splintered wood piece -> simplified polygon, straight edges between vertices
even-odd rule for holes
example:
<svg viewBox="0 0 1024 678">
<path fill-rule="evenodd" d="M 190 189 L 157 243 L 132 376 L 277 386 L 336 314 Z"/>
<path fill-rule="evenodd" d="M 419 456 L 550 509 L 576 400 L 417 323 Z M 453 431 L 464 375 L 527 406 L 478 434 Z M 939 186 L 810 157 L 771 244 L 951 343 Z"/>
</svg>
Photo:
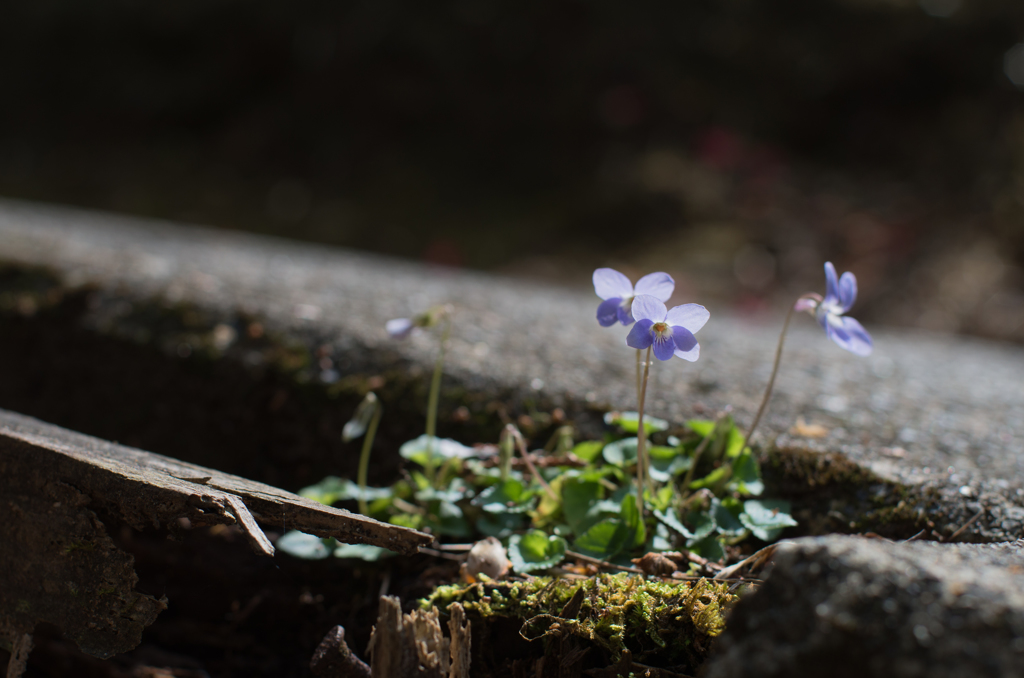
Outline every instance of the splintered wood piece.
<svg viewBox="0 0 1024 678">
<path fill-rule="evenodd" d="M 385 595 L 380 600 L 378 619 L 371 636 L 370 646 L 372 678 L 404 678 L 411 675 L 420 678 L 449 678 L 449 640 L 443 636 L 436 607 L 430 611 L 416 610 L 402 615 L 399 598 Z"/>
<path fill-rule="evenodd" d="M 406 554 L 431 541 L 431 536 L 332 508 L 263 484 L 78 434 L 0 409 L 0 564 L 0 635 L 13 639 L 32 632 L 40 622 L 51 623 L 89 655 L 105 658 L 133 649 L 141 640 L 142 632 L 166 606 L 166 601 L 137 592 L 133 557 L 116 546 L 109 534 L 118 525 L 161 528 L 187 516 L 195 525 L 238 524 L 257 553 L 273 556 L 274 548 L 256 522 L 296 529 L 349 543 L 369 543 Z"/>
<path fill-rule="evenodd" d="M 32 636 L 29 634 L 20 634 L 13 642 L 9 661 L 6 673 L 6 678 L 21 678 L 27 666 L 27 660 L 33 646 Z"/>
<path fill-rule="evenodd" d="M 449 609 L 451 617 L 448 624 L 450 633 L 450 644 L 451 664 L 448 678 L 469 678 L 469 672 L 471 661 L 471 623 L 466 617 L 463 607 L 458 603 L 452 603 Z"/>
<path fill-rule="evenodd" d="M 195 517 L 199 523 L 238 523 L 257 552 L 273 555 L 273 547 L 255 523 L 282 526 L 323 537 L 333 537 L 342 542 L 371 544 L 405 554 L 416 553 L 418 546 L 432 542 L 431 536 L 411 529 L 388 524 L 319 503 L 267 485 L 160 455 L 103 441 L 0 409 L 0 459 L 15 472 L 22 466 L 44 473 L 48 479 L 68 483 L 90 498 L 93 505 L 117 516 L 133 527 L 160 526 L 182 517 Z"/>
</svg>

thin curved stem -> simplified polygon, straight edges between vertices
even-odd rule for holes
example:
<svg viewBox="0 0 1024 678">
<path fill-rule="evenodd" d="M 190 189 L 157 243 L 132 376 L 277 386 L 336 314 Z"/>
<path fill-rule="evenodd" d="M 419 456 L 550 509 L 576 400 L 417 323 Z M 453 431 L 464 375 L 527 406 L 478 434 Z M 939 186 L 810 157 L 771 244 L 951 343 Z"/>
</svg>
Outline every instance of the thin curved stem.
<svg viewBox="0 0 1024 678">
<path fill-rule="evenodd" d="M 785 319 L 777 347 L 772 371 L 763 397 L 755 417 L 744 438 L 743 446 L 741 450 L 746 448 L 764 413 L 772 393 L 780 362 L 783 350 L 784 342 L 791 319 L 795 309 L 795 305 L 791 305 Z"/>
<path fill-rule="evenodd" d="M 375 436 L 382 414 L 382 406 L 378 403 L 366 432 L 361 452 L 357 475 L 357 480 L 360 492 L 358 503 L 360 513 L 364 515 L 368 515 L 368 505 L 366 499 L 367 477 L 369 460 L 372 446 Z"/>
<path fill-rule="evenodd" d="M 644 367 L 638 407 L 638 433 L 637 456 L 637 480 L 638 486 L 637 503 L 640 514 L 643 515 L 643 499 L 644 491 L 648 483 L 648 464 L 646 450 L 646 429 L 644 421 L 645 398 L 648 381 L 651 356 L 651 347 L 648 347 Z"/>
<path fill-rule="evenodd" d="M 439 352 L 436 360 L 429 394 L 426 421 L 426 434 L 428 438 L 428 450 L 425 470 L 428 479 L 433 486 L 435 480 L 435 468 L 433 454 L 435 442 L 439 395 L 447 343 L 451 332 L 451 321 L 446 317 L 441 339 Z"/>
</svg>

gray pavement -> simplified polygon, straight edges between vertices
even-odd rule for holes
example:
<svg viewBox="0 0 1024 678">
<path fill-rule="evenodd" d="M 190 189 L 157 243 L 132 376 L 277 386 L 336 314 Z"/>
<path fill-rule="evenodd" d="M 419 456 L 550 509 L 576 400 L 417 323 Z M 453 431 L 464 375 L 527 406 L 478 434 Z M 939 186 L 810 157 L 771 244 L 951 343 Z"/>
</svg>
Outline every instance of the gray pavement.
<svg viewBox="0 0 1024 678">
<path fill-rule="evenodd" d="M 510 389 L 523 397 L 544 397 L 580 413 L 589 405 L 634 408 L 634 353 L 624 345 L 625 327 L 600 328 L 593 317 L 599 301 L 586 279 L 573 288 L 554 288 L 480 273 L 434 268 L 378 256 L 245 234 L 11 201 L 0 201 L 0 260 L 46 266 L 58 272 L 67 286 L 95 285 L 118 298 L 185 301 L 223 313 L 241 310 L 264 317 L 269 325 L 297 336 L 316 330 L 342 352 L 368 350 L 430 369 L 435 349 L 434 338 L 423 334 L 401 343 L 389 338 L 383 329 L 386 319 L 413 314 L 434 304 L 451 302 L 457 309 L 447 374 L 470 389 Z M 772 407 L 758 434 L 761 441 L 778 436 L 778 444 L 841 452 L 888 479 L 936 484 L 969 502 L 997 495 L 1006 507 L 1022 503 L 1024 472 L 1024 347 L 871 326 L 877 350 L 868 359 L 851 355 L 829 342 L 811 318 L 799 315 L 793 322 Z M 711 307 L 711 320 L 699 333 L 701 360 L 692 364 L 678 359 L 654 365 L 649 412 L 675 421 L 731 406 L 741 424 L 750 421 L 767 379 L 782 314 L 750 321 Z M 806 438 L 787 434 L 799 416 L 828 430 L 823 438 Z M 697 299 L 673 299 L 672 303 L 701 302 Z"/>
</svg>

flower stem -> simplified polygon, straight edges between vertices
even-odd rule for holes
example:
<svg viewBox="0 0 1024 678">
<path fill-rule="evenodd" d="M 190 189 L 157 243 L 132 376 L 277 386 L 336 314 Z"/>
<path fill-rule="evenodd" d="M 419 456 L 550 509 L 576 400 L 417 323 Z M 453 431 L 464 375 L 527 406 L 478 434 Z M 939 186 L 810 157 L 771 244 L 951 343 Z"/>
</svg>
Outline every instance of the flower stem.
<svg viewBox="0 0 1024 678">
<path fill-rule="evenodd" d="M 644 367 L 641 387 L 639 392 L 638 411 L 637 477 L 638 488 L 637 503 L 640 514 L 643 515 L 643 495 L 648 482 L 648 464 L 646 452 L 646 429 L 644 421 L 645 398 L 648 381 L 651 356 L 651 347 L 648 347 Z"/>
<path fill-rule="evenodd" d="M 506 429 L 515 441 L 522 458 L 532 475 L 538 482 L 550 498 L 557 502 L 561 499 L 551 486 L 543 477 L 533 462 L 527 449 L 526 442 L 520 431 L 513 424 L 507 424 Z"/>
<path fill-rule="evenodd" d="M 364 515 L 368 515 L 368 507 L 366 499 L 367 478 L 368 466 L 372 446 L 375 436 L 382 414 L 382 406 L 378 403 L 367 429 L 362 448 L 358 468 L 357 477 L 360 493 L 358 503 L 360 513 Z"/>
<path fill-rule="evenodd" d="M 795 309 L 795 305 L 791 305 L 785 319 L 777 347 L 772 371 L 763 397 L 758 410 L 744 438 L 742 450 L 746 448 L 756 428 L 760 421 L 769 401 L 777 374 L 783 349 L 785 339 L 789 324 Z"/>
<path fill-rule="evenodd" d="M 636 349 L 636 387 L 638 408 L 641 400 L 642 379 L 641 368 L 641 355 L 642 349 Z"/>
<path fill-rule="evenodd" d="M 425 469 L 428 480 L 433 485 L 435 481 L 435 468 L 433 455 L 436 438 L 436 429 L 439 395 L 447 342 L 451 332 L 451 321 L 446 317 L 440 341 L 440 349 L 436 360 L 429 394 L 426 421 L 426 434 L 428 438 L 428 444 L 427 457 Z"/>
</svg>

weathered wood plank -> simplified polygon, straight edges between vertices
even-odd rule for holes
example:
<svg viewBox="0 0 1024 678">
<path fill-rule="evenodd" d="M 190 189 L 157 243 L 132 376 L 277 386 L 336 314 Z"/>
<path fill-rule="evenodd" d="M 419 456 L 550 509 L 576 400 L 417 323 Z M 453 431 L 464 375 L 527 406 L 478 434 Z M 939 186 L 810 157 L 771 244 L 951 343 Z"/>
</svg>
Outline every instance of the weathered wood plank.
<svg viewBox="0 0 1024 678">
<path fill-rule="evenodd" d="M 30 461 L 31 465 L 49 470 L 48 479 L 67 483 L 89 497 L 92 502 L 117 515 L 132 527 L 161 526 L 183 516 L 193 518 L 200 523 L 239 523 L 257 551 L 272 555 L 273 549 L 254 521 L 285 529 L 294 529 L 325 537 L 334 537 L 343 542 L 372 544 L 405 554 L 415 553 L 418 546 L 430 543 L 431 536 L 414 530 L 388 524 L 319 503 L 274 487 L 178 460 L 82 435 L 17 414 L 0 410 L 0 463 L 13 464 Z"/>
<path fill-rule="evenodd" d="M 0 409 L 0 636 L 11 640 L 32 632 L 40 621 L 56 625 L 85 652 L 103 658 L 132 649 L 139 644 L 142 632 L 166 606 L 166 602 L 137 592 L 132 557 L 116 546 L 107 531 L 120 522 L 138 528 L 168 526 L 185 516 L 195 525 L 239 524 L 257 553 L 273 555 L 273 547 L 256 522 L 296 529 L 350 543 L 368 543 L 411 554 L 432 538 L 428 535 L 331 508 L 272 487 L 209 469 L 82 435 Z"/>
</svg>

